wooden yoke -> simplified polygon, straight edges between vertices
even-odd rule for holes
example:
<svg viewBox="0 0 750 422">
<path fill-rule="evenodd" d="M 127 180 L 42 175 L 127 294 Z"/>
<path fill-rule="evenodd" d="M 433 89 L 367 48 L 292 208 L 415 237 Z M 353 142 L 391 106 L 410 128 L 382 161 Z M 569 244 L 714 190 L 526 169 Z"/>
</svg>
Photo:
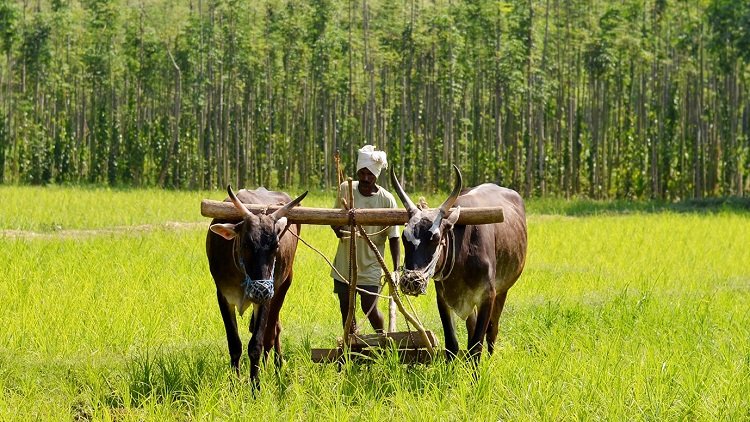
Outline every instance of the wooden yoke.
<svg viewBox="0 0 750 422">
<path fill-rule="evenodd" d="M 292 208 L 287 212 L 286 217 L 290 223 L 343 226 L 349 226 L 349 211 L 345 209 L 315 208 L 297 206 Z M 408 215 L 405 209 L 374 208 L 376 209 L 355 209 L 357 224 L 366 226 L 371 225 L 404 225 L 408 220 Z M 461 208 L 460 216 L 456 224 L 462 225 L 489 224 L 503 222 L 503 209 L 499 207 L 473 207 L 471 208 Z M 232 203 L 205 199 L 201 203 L 201 215 L 207 217 L 221 219 L 241 219 L 241 215 Z M 243 204 L 250 212 L 256 214 L 265 212 L 271 213 L 283 205 L 264 206 L 252 204 Z"/>
</svg>

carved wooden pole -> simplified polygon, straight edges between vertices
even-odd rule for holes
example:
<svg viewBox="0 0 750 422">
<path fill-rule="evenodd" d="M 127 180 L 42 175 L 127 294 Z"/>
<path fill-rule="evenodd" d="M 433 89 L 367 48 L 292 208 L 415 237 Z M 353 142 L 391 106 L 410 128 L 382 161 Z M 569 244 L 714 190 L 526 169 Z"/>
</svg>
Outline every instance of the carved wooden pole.
<svg viewBox="0 0 750 422">
<path fill-rule="evenodd" d="M 349 301 L 348 313 L 344 329 L 344 341 L 347 346 L 350 344 L 350 334 L 354 334 L 355 328 L 356 296 L 357 276 L 358 269 L 357 264 L 356 235 L 356 222 L 354 218 L 354 212 L 353 183 L 352 178 L 348 178 L 348 185 L 347 200 L 348 204 L 344 204 L 345 208 L 349 209 L 350 246 L 349 261 L 349 289 L 348 293 Z"/>
</svg>

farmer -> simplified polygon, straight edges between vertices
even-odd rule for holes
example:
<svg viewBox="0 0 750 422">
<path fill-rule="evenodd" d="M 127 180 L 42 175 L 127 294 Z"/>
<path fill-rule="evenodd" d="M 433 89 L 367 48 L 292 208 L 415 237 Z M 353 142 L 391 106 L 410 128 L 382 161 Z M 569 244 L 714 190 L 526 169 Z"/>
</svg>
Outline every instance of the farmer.
<svg viewBox="0 0 750 422">
<path fill-rule="evenodd" d="M 386 208 L 399 208 L 393 195 L 381 186 L 377 185 L 376 181 L 382 170 L 387 168 L 386 152 L 376 150 L 373 145 L 366 145 L 358 150 L 357 171 L 357 181 L 353 181 L 353 201 L 355 209 Z M 373 294 L 358 291 L 362 310 L 368 318 L 370 323 L 376 332 L 380 333 L 384 332 L 384 316 L 377 306 L 383 272 L 375 254 L 365 240 L 361 236 L 356 236 L 357 288 Z M 349 275 L 350 234 L 347 226 L 331 226 L 339 241 L 336 255 L 333 264 L 335 269 L 330 272 L 334 280 L 334 290 L 339 300 L 342 323 L 345 327 L 349 306 L 349 287 L 345 280 Z M 387 238 L 388 241 L 394 269 L 398 268 L 400 253 L 399 230 L 397 226 L 362 226 L 382 256 Z M 342 200 L 348 197 L 348 182 L 341 185 L 334 207 L 343 209 Z"/>
</svg>

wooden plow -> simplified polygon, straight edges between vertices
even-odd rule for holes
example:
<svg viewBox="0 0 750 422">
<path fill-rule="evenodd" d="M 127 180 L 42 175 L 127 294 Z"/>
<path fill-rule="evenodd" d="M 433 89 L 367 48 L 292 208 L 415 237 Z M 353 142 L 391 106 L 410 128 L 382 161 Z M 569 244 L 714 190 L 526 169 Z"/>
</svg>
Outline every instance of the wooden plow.
<svg viewBox="0 0 750 422">
<path fill-rule="evenodd" d="M 436 356 L 437 339 L 433 332 L 424 329 L 420 321 L 406 310 L 398 294 L 398 289 L 392 273 L 388 270 L 384 260 L 362 226 L 375 225 L 382 226 L 405 225 L 409 219 L 406 209 L 355 209 L 353 201 L 352 179 L 348 178 L 348 196 L 343 209 L 294 207 L 287 212 L 286 217 L 290 223 L 321 225 L 348 226 L 352 237 L 361 235 L 375 253 L 384 272 L 389 288 L 389 333 L 363 335 L 354 332 L 354 317 L 356 309 L 356 283 L 357 275 L 356 260 L 349 263 L 349 308 L 343 337 L 335 349 L 312 349 L 312 361 L 317 363 L 336 362 L 345 357 L 354 359 L 375 356 L 379 350 L 390 348 L 396 349 L 402 362 L 408 363 L 427 362 Z M 457 224 L 462 225 L 489 224 L 503 221 L 503 209 L 498 207 L 461 208 Z M 204 199 L 201 203 L 201 214 L 206 217 L 221 219 L 241 219 L 241 214 L 231 202 L 227 202 Z M 395 307 L 399 310 L 408 322 L 417 331 L 395 331 Z M 244 204 L 249 211 L 256 214 L 272 212 L 284 205 L 266 205 Z M 351 241 L 350 246 L 350 256 L 356 256 L 356 241 Z"/>
</svg>

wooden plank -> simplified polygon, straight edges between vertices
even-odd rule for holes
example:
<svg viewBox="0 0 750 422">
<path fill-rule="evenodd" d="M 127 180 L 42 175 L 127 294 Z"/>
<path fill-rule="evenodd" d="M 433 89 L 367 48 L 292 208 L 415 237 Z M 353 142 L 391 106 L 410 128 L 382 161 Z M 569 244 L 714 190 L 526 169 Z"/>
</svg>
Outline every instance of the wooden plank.
<svg viewBox="0 0 750 422">
<path fill-rule="evenodd" d="M 379 347 L 389 347 L 393 342 L 400 349 L 414 349 L 425 348 L 426 344 L 418 332 L 403 331 L 401 332 L 393 332 L 381 334 L 370 334 L 366 335 L 358 334 L 354 334 L 350 335 L 350 346 L 353 348 Z M 437 338 L 432 331 L 426 330 L 427 336 L 432 347 L 436 347 L 438 343 Z"/>
<path fill-rule="evenodd" d="M 321 225 L 349 225 L 348 211 L 342 209 L 322 208 L 313 208 L 297 206 L 289 210 L 286 216 L 289 221 L 293 223 Z M 378 209 L 354 209 L 356 222 L 361 225 L 403 225 L 409 220 L 406 210 L 402 208 L 396 209 L 376 208 Z M 471 208 L 461 208 L 460 214 L 457 224 L 465 225 L 470 224 L 486 224 L 503 222 L 503 207 L 473 207 Z M 202 199 L 201 204 L 201 215 L 212 218 L 233 220 L 241 218 L 239 211 L 229 202 Z M 253 204 L 244 204 L 249 211 L 256 214 L 264 212 L 270 213 L 278 209 L 281 205 L 264 206 Z"/>
<path fill-rule="evenodd" d="M 352 351 L 345 357 L 344 349 L 340 347 L 332 349 L 312 349 L 311 359 L 313 363 L 334 363 L 347 358 L 352 361 L 357 362 L 368 361 L 378 357 L 384 353 L 389 352 L 384 349 L 372 348 L 364 349 L 357 351 Z M 418 363 L 428 363 L 434 358 L 424 349 L 397 349 L 400 362 L 409 364 Z"/>
<path fill-rule="evenodd" d="M 311 349 L 311 358 L 312 362 L 317 363 L 331 363 L 336 361 L 343 356 L 343 349 L 340 347 L 332 349 Z"/>
</svg>

